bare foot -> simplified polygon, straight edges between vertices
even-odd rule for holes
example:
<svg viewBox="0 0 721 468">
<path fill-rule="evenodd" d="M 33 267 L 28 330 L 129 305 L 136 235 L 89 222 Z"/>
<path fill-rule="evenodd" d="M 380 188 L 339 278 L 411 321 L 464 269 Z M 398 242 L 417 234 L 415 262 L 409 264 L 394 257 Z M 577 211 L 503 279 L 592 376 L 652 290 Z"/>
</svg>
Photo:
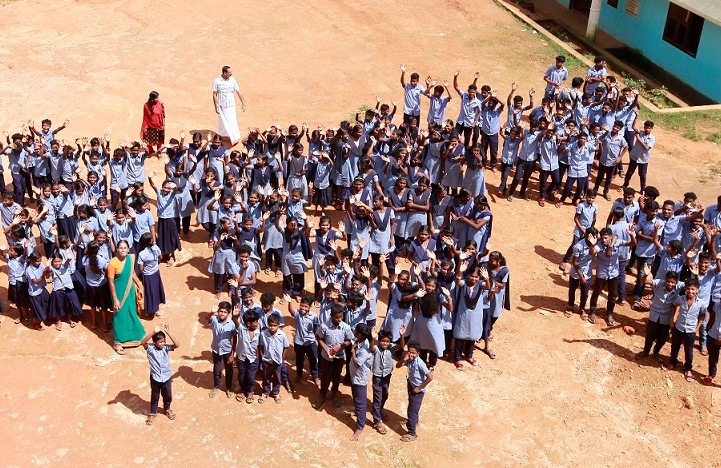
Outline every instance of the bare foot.
<svg viewBox="0 0 721 468">
<path fill-rule="evenodd" d="M 59 321 L 55 323 L 55 327 L 57 329 L 55 330 L 62 331 L 62 322 Z"/>
<path fill-rule="evenodd" d="M 352 437 L 349 439 L 352 441 L 357 441 L 359 440 L 361 435 L 362 435 L 363 429 L 357 429 L 354 433 Z"/>
</svg>

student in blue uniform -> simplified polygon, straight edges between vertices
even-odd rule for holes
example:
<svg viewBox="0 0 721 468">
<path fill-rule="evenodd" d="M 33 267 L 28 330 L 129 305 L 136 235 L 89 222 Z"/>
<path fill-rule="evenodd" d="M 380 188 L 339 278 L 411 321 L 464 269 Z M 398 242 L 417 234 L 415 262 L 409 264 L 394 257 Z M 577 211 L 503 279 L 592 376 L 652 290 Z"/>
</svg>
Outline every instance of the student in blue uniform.
<svg viewBox="0 0 721 468">
<path fill-rule="evenodd" d="M 406 442 L 416 441 L 417 437 L 416 431 L 419 418 L 419 414 L 424 396 L 426 391 L 426 386 L 433 380 L 433 375 L 424 362 L 419 356 L 420 350 L 420 346 L 417 342 L 413 341 L 408 344 L 408 348 L 403 357 L 396 365 L 397 369 L 404 366 L 408 367 L 407 387 L 408 397 L 407 421 L 406 426 L 409 432 L 401 437 L 401 441 Z"/>
<path fill-rule="evenodd" d="M 159 247 L 153 243 L 152 234 L 145 232 L 140 238 L 138 245 L 137 265 L 138 275 L 141 279 L 144 291 L 144 309 L 146 316 L 152 317 L 155 316 L 161 317 L 163 313 L 159 311 L 160 305 L 166 303 L 164 287 L 159 270 L 160 259 L 162 254 Z"/>
<path fill-rule="evenodd" d="M 232 320 L 231 315 L 231 304 L 225 301 L 218 303 L 217 310 L 213 310 L 209 319 L 209 325 L 213 334 L 212 338 L 211 347 L 213 362 L 213 371 L 214 385 L 209 394 L 209 398 L 214 398 L 217 394 L 221 387 L 221 376 L 224 368 L 225 374 L 225 380 L 226 394 L 227 398 L 231 398 L 232 385 L 233 379 L 233 339 L 236 332 L 236 326 Z"/>
<path fill-rule="evenodd" d="M 269 397 L 274 399 L 277 404 L 281 402 L 280 392 L 281 384 L 281 370 L 289 344 L 286 335 L 280 328 L 280 321 L 277 316 L 271 315 L 268 319 L 268 325 L 266 329 L 261 332 L 257 347 L 258 359 L 262 360 L 263 380 L 263 393 L 258 399 L 258 403 L 263 403 Z"/>
<path fill-rule="evenodd" d="M 151 392 L 150 411 L 146 421 L 146 425 L 153 425 L 158 411 L 158 404 L 162 393 L 163 400 L 163 409 L 168 419 L 173 420 L 177 417 L 171 408 L 172 398 L 172 371 L 170 365 L 169 351 L 177 350 L 181 345 L 170 332 L 167 322 L 163 327 L 156 326 L 154 332 L 147 334 L 140 343 L 146 351 L 150 369 L 150 382 Z M 170 339 L 172 344 L 167 344 L 165 339 Z M 152 344 L 148 343 L 152 340 Z"/>
</svg>

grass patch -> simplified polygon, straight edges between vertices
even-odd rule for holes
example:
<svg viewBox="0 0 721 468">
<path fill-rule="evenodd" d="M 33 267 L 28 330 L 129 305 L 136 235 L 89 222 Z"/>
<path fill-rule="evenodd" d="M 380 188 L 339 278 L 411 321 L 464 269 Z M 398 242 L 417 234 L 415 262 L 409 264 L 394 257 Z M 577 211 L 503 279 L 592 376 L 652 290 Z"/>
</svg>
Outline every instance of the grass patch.
<svg viewBox="0 0 721 468">
<path fill-rule="evenodd" d="M 654 113 L 647 109 L 642 107 L 639 118 L 643 120 L 650 120 L 654 121 L 656 125 L 675 132 L 690 140 L 697 141 L 707 140 L 721 145 L 721 134 L 718 130 L 721 126 L 721 110 L 703 111 L 664 114 L 660 113 Z"/>
</svg>

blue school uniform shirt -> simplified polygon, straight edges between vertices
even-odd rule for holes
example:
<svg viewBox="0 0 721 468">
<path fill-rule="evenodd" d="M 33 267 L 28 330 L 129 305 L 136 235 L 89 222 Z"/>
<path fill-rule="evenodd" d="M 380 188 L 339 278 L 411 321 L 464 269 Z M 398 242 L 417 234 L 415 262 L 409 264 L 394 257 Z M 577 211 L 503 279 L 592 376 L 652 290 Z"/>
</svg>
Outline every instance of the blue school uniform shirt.
<svg viewBox="0 0 721 468">
<path fill-rule="evenodd" d="M 41 262 L 37 267 L 31 264 L 28 264 L 25 273 L 26 282 L 28 285 L 28 294 L 33 297 L 41 294 L 45 290 L 46 282 L 44 277 L 45 267 Z M 34 284 L 32 280 L 38 280 L 41 279 L 43 280 L 38 284 Z"/>
<path fill-rule="evenodd" d="M 99 272 L 97 274 L 93 272 L 90 266 L 90 257 L 88 256 L 83 257 L 82 262 L 85 272 L 86 283 L 92 287 L 99 287 L 105 284 L 107 281 L 105 270 L 108 266 L 109 260 L 103 256 L 99 255 L 97 257 L 98 268 Z"/>
<path fill-rule="evenodd" d="M 580 127 L 584 119 L 589 117 L 590 110 L 592 106 L 592 104 L 587 105 L 583 105 L 581 101 L 579 100 L 576 105 L 573 111 L 573 117 L 575 122 L 578 127 Z M 590 124 L 590 118 L 589 121 Z"/>
<path fill-rule="evenodd" d="M 270 331 L 266 329 L 261 332 L 258 346 L 262 347 L 262 361 L 265 363 L 273 363 L 279 365 L 283 363 L 283 352 L 289 345 L 287 338 L 284 332 L 279 329 L 273 334 L 271 335 Z"/>
<path fill-rule="evenodd" d="M 324 342 L 329 349 L 346 341 L 352 342 L 353 338 L 353 334 L 350 327 L 347 323 L 341 321 L 338 325 L 333 324 L 332 322 L 320 324 L 317 330 L 317 337 Z M 321 356 L 328 361 L 332 361 L 333 359 L 344 360 L 345 355 L 342 349 L 331 358 L 328 354 L 325 349 L 322 349 Z"/>
<path fill-rule="evenodd" d="M 646 135 L 643 131 L 636 135 L 634 145 L 630 151 L 630 159 L 637 162 L 639 164 L 647 164 L 650 159 L 651 150 L 655 144 L 655 136 L 651 134 Z M 641 141 L 650 148 L 646 149 L 641 145 Z"/>
<path fill-rule="evenodd" d="M 674 256 L 670 256 L 665 248 L 660 255 L 661 258 L 658 269 L 654 277 L 660 279 L 664 279 L 667 272 L 672 271 L 678 273 L 680 273 L 685 261 L 685 256 L 683 252 L 679 253 Z"/>
<path fill-rule="evenodd" d="M 555 83 L 559 83 L 566 80 L 568 77 L 568 72 L 567 68 L 563 65 L 560 70 L 554 65 L 548 68 L 544 76 L 548 78 Z M 547 94 L 548 93 L 555 91 L 555 86 L 549 83 L 547 83 L 545 90 Z"/>
<path fill-rule="evenodd" d="M 130 152 L 126 152 L 127 158 L 127 182 L 131 185 L 137 183 L 143 184 L 146 178 L 145 169 L 145 161 L 148 156 L 145 152 L 139 152 L 136 157 Z"/>
<path fill-rule="evenodd" d="M 579 221 L 580 225 L 584 228 L 584 231 L 579 230 L 578 226 L 576 226 L 574 232 L 574 236 L 581 238 L 585 236 L 585 230 L 592 226 L 594 219 L 597 215 L 598 209 L 597 205 L 593 203 L 589 205 L 585 200 L 576 207 L 576 214 L 579 215 Z"/>
<path fill-rule="evenodd" d="M 223 180 L 224 173 L 223 169 L 225 158 L 229 155 L 227 150 L 222 144 L 218 148 L 214 148 L 211 146 L 208 147 L 208 167 L 213 169 L 215 171 L 217 180 Z"/>
<path fill-rule="evenodd" d="M 699 321 L 706 313 L 707 305 L 697 299 L 689 306 L 685 295 L 680 295 L 674 300 L 674 305 L 679 307 L 679 311 L 675 323 L 675 328 L 683 333 L 695 333 Z"/>
<path fill-rule="evenodd" d="M 404 87 L 404 103 L 403 110 L 405 114 L 416 116 L 420 114 L 420 101 L 421 95 L 425 92 L 425 88 L 421 85 L 417 83 L 415 87 L 409 83 L 406 83 Z"/>
<path fill-rule="evenodd" d="M 427 122 L 432 123 L 436 123 L 442 125 L 445 119 L 446 108 L 448 103 L 450 100 L 449 96 L 444 95 L 440 97 L 437 97 L 431 93 L 430 98 L 430 103 L 428 113 Z"/>
<path fill-rule="evenodd" d="M 211 350 L 218 355 L 226 355 L 231 353 L 232 349 L 232 337 L 236 330 L 235 324 L 228 316 L 225 321 L 222 323 L 217 315 L 212 315 L 210 323 L 210 327 L 213 335 L 211 345 Z"/>
<path fill-rule="evenodd" d="M 238 335 L 238 339 L 236 349 L 236 359 L 242 362 L 246 360 L 251 363 L 254 363 L 257 359 L 257 347 L 259 343 L 261 333 L 260 329 L 253 330 L 253 335 L 251 338 L 249 329 L 242 322 L 236 329 Z"/>
<path fill-rule="evenodd" d="M 47 132 L 41 129 L 37 132 L 43 143 L 46 152 L 50 152 L 51 144 L 52 140 L 55 139 L 55 132 L 53 129 L 49 129 Z"/>
<path fill-rule="evenodd" d="M 12 224 L 13 219 L 17 211 L 21 210 L 22 208 L 17 202 L 11 202 L 13 203 L 9 206 L 4 203 L 0 203 L 0 215 L 1 217 L 3 230 Z"/>
<path fill-rule="evenodd" d="M 299 310 L 294 311 L 295 328 L 294 344 L 305 346 L 310 345 L 316 342 L 315 333 L 316 328 L 319 322 L 316 314 L 312 312 L 302 315 Z"/>
<path fill-rule="evenodd" d="M 467 127 L 471 127 L 475 120 L 477 114 L 480 110 L 481 106 L 481 101 L 477 97 L 471 100 L 469 99 L 469 95 L 465 92 L 460 92 L 461 100 L 461 104 L 457 123 Z"/>
<path fill-rule="evenodd" d="M 595 255 L 594 256 L 595 249 L 591 250 L 584 238 L 582 238 L 572 246 L 572 256 L 577 259 L 578 268 L 585 279 L 590 280 L 592 273 L 592 266 Z M 570 271 L 570 276 L 575 279 L 580 279 L 579 274 L 573 266 Z"/>
<path fill-rule="evenodd" d="M 620 249 L 622 242 L 618 240 L 613 245 L 605 246 L 599 243 L 595 247 L 597 261 L 596 270 L 597 279 L 608 280 L 618 277 L 619 273 L 619 266 L 618 262 Z M 607 251 L 610 251 L 611 255 L 607 256 Z"/>
<path fill-rule="evenodd" d="M 355 362 L 351 362 L 350 367 L 349 366 L 352 385 L 358 385 L 363 386 L 367 385 L 371 374 L 371 368 L 373 361 L 373 356 L 370 350 L 367 340 L 364 340 L 357 345 L 355 352 L 356 357 Z"/>
<path fill-rule="evenodd" d="M 640 214 L 640 208 L 638 202 L 634 199 L 630 205 L 626 205 L 623 199 L 618 199 L 613 202 L 611 209 L 611 213 L 617 208 L 623 209 L 624 213 L 624 220 L 632 225 Z"/>
<path fill-rule="evenodd" d="M 11 148 L 6 149 L 5 153 L 8 157 L 9 162 L 8 167 L 12 174 L 20 174 L 21 171 L 24 171 L 26 166 L 29 162 L 29 153 L 23 146 L 18 153 Z"/>
<path fill-rule="evenodd" d="M 537 130 L 532 132 L 530 129 L 524 129 L 523 142 L 519 154 L 520 159 L 524 161 L 535 161 L 537 157 L 537 153 L 541 132 Z"/>
<path fill-rule="evenodd" d="M 408 369 L 408 375 L 407 379 L 410 385 L 415 388 L 423 384 L 430 372 L 424 361 L 419 357 L 412 360 L 408 360 L 404 363 Z M 421 391 L 421 393 L 426 393 L 426 388 L 424 387 Z"/>
<path fill-rule="evenodd" d="M 587 71 L 587 77 L 594 78 L 604 78 L 607 73 L 606 67 L 602 67 L 599 71 L 594 65 Z M 596 88 L 601 85 L 601 82 L 593 82 L 587 84 L 586 88 L 586 92 L 592 95 L 594 94 Z"/>
<path fill-rule="evenodd" d="M 159 270 L 159 261 L 161 254 L 160 248 L 156 245 L 153 245 L 144 249 L 138 254 L 137 263 L 141 266 L 143 266 L 142 274 L 146 277 L 155 273 Z"/>
<path fill-rule="evenodd" d="M 540 169 L 546 171 L 553 171 L 558 169 L 559 167 L 558 143 L 555 137 L 548 139 L 550 138 L 543 137 L 539 143 L 540 149 Z"/>
<path fill-rule="evenodd" d="M 503 108 L 502 104 L 497 104 L 493 109 L 487 104 L 482 104 L 481 112 L 480 125 L 481 131 L 487 135 L 496 135 L 500 131 L 501 119 Z"/>
<path fill-rule="evenodd" d="M 152 214 L 149 209 L 142 212 L 137 212 L 135 219 L 132 225 L 134 242 L 138 242 L 140 238 L 143 233 L 150 232 L 150 228 L 155 225 L 155 221 Z"/>
<path fill-rule="evenodd" d="M 268 320 L 271 316 L 275 315 L 279 320 L 279 325 L 281 328 L 285 326 L 285 323 L 283 315 L 281 311 L 275 308 L 274 307 L 270 313 L 266 315 L 263 311 L 261 306 L 257 311 L 259 315 L 259 329 L 263 330 L 267 329 L 268 324 Z"/>
<path fill-rule="evenodd" d="M 721 317 L 721 303 L 717 302 L 714 302 L 713 310 L 715 314 L 716 320 L 715 318 L 714 323 L 709 326 L 708 331 L 708 336 L 713 339 L 717 340 L 721 339 L 721 319 L 718 318 Z"/>
<path fill-rule="evenodd" d="M 30 157 L 30 163 L 33 168 L 33 174 L 40 177 L 44 177 L 48 176 L 50 169 L 48 158 L 37 153 L 32 153 Z"/>
<path fill-rule="evenodd" d="M 627 147 L 627 142 L 620 132 L 615 135 L 615 136 L 609 133 L 602 141 L 603 142 L 600 159 L 600 164 L 607 167 L 614 166 L 622 150 Z"/>
<path fill-rule="evenodd" d="M 509 165 L 514 164 L 518 157 L 519 150 L 520 146 L 520 136 L 514 139 L 507 137 L 504 141 L 502 152 L 502 163 Z"/>
<path fill-rule="evenodd" d="M 668 325 L 671 318 L 675 302 L 683 291 L 684 283 L 680 282 L 670 291 L 666 290 L 665 283 L 665 279 L 655 279 L 653 282 L 653 297 L 650 304 L 649 320 L 658 323 Z"/>
<path fill-rule="evenodd" d="M 126 169 L 128 165 L 126 157 L 118 161 L 112 158 L 108 161 L 108 165 L 110 172 L 110 181 L 111 185 L 117 185 L 121 189 L 125 189 L 129 186 Z"/>
<path fill-rule="evenodd" d="M 346 307 L 344 318 L 344 322 L 348 324 L 352 331 L 358 324 L 366 322 L 367 312 L 365 304 L 365 300 L 360 307 L 353 309 Z M 352 342 L 356 341 L 355 335 L 352 336 Z"/>
<path fill-rule="evenodd" d="M 651 236 L 656 226 L 658 226 L 658 235 L 661 235 L 663 224 L 658 218 L 653 218 L 649 220 L 646 215 L 639 216 L 636 232 L 647 236 Z M 638 237 L 636 248 L 636 256 L 643 258 L 650 258 L 655 256 L 657 251 L 656 243 Z"/>
<path fill-rule="evenodd" d="M 683 222 L 687 216 L 683 213 L 679 215 L 674 214 L 668 219 L 664 218 L 663 213 L 659 212 L 657 216 L 663 223 L 663 228 L 660 232 L 661 237 L 660 240 L 662 246 L 666 247 L 671 240 L 681 240 L 683 233 Z M 680 204 L 677 204 L 674 208 L 674 210 L 678 209 Z"/>
<path fill-rule="evenodd" d="M 74 289 L 71 275 L 74 270 L 74 265 L 66 264 L 63 260 L 63 264 L 57 269 L 51 266 L 50 269 L 50 275 L 52 282 L 53 290 L 55 291 L 64 289 L 69 290 Z"/>
<path fill-rule="evenodd" d="M 131 247 L 133 244 L 133 231 L 132 224 L 127 217 L 124 222 L 120 224 L 116 221 L 114 221 L 110 229 L 111 231 L 113 240 L 116 246 L 121 240 L 126 240 Z"/>
<path fill-rule="evenodd" d="M 632 224 L 622 220 L 609 226 L 613 234 L 623 243 L 628 243 L 631 239 L 628 229 Z M 619 261 L 628 261 L 630 257 L 631 251 L 631 246 L 621 245 L 619 248 Z"/>
<path fill-rule="evenodd" d="M 176 192 L 172 190 L 166 195 L 162 193 L 161 189 L 156 190 L 157 202 L 157 214 L 159 219 L 164 219 L 175 218 L 177 215 Z"/>
<path fill-rule="evenodd" d="M 147 347 L 146 352 L 150 368 L 150 377 L 155 381 L 161 383 L 168 381 L 172 376 L 170 364 L 169 352 L 174 350 L 174 345 L 167 344 L 159 349 L 153 343 L 149 343 Z"/>
<path fill-rule="evenodd" d="M 374 376 L 379 377 L 385 377 L 392 374 L 394 367 L 393 353 L 390 347 L 386 349 L 381 348 L 380 346 L 376 345 L 376 349 L 373 355 L 372 371 Z"/>
<path fill-rule="evenodd" d="M 330 175 L 332 170 L 332 166 L 329 162 L 321 161 L 316 165 L 316 170 L 314 182 L 315 187 L 320 190 L 328 188 L 330 185 Z"/>
<path fill-rule="evenodd" d="M 60 161 L 60 176 L 63 181 L 69 182 L 73 180 L 73 176 L 76 172 L 79 167 L 79 163 L 80 153 L 75 153 L 69 156 L 63 156 Z"/>
<path fill-rule="evenodd" d="M 574 139 L 564 148 L 567 155 L 567 162 L 569 166 L 568 171 L 568 178 L 583 178 L 588 176 L 589 147 L 587 143 L 579 147 L 577 139 Z"/>
<path fill-rule="evenodd" d="M 11 257 L 9 254 L 5 254 L 5 258 L 7 262 L 7 267 L 8 281 L 10 285 L 14 285 L 18 282 L 24 282 L 26 278 L 24 278 L 26 266 L 26 258 L 24 255 L 22 256 Z"/>
</svg>

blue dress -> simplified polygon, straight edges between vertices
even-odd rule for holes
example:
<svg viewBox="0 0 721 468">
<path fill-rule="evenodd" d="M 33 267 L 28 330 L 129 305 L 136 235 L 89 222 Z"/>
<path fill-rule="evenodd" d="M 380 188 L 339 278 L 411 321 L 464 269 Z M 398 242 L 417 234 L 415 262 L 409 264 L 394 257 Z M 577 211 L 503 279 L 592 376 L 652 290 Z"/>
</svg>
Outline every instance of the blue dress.
<svg viewBox="0 0 721 468">
<path fill-rule="evenodd" d="M 297 228 L 294 234 L 282 233 L 283 241 L 283 247 L 281 263 L 282 269 L 282 274 L 285 276 L 299 274 L 304 274 L 307 269 L 306 261 L 302 251 L 302 242 L 301 238 L 304 234 Z"/>
<path fill-rule="evenodd" d="M 443 316 L 442 313 L 445 309 L 442 305 L 449 300 L 441 293 L 437 294 L 439 310 L 430 310 L 428 295 L 419 299 L 418 304 L 419 311 L 418 312 L 412 328 L 411 339 L 419 342 L 422 350 L 429 350 L 440 356 L 445 352 L 445 342 Z"/>
<path fill-rule="evenodd" d="M 382 329 L 391 333 L 391 340 L 395 342 L 400 339 L 400 328 L 403 324 L 406 328 L 406 336 L 411 334 L 410 326 L 413 315 L 412 313 L 414 301 L 402 302 L 401 300 L 404 294 L 395 283 L 391 285 L 390 298 L 387 314 L 383 323 Z M 412 294 L 413 289 L 409 288 L 406 294 Z"/>
<path fill-rule="evenodd" d="M 390 190 L 388 194 L 390 201 L 391 208 L 393 208 L 395 217 L 395 231 L 393 234 L 403 238 L 406 232 L 407 216 L 406 212 L 397 211 L 400 207 L 405 209 L 409 194 L 409 189 L 405 189 L 400 195 L 395 192 L 395 190 Z"/>
<path fill-rule="evenodd" d="M 404 237 L 407 239 L 415 238 L 422 226 L 428 226 L 428 212 L 426 211 L 413 210 L 408 212 Z M 417 205 L 425 205 L 429 200 L 431 193 L 430 189 L 427 189 L 419 194 L 418 194 L 416 189 L 411 189 L 408 193 L 408 200 Z"/>
<path fill-rule="evenodd" d="M 484 304 L 487 299 L 487 291 L 483 288 L 483 284 L 479 281 L 473 288 L 469 288 L 465 283 L 459 287 L 453 335 L 455 339 L 475 341 L 481 338 L 483 331 L 483 326 Z"/>
<path fill-rule="evenodd" d="M 197 214 L 197 220 L 199 224 L 217 224 L 219 219 L 217 210 L 209 210 L 208 207 L 209 203 L 213 200 L 215 192 L 207 184 L 203 179 L 200 183 L 201 194 Z M 219 182 L 215 181 L 212 188 L 216 188 L 221 185 Z"/>
<path fill-rule="evenodd" d="M 379 211 L 375 211 L 371 214 L 373 215 L 376 227 L 372 229 L 370 235 L 369 252 L 373 254 L 379 254 L 392 252 L 394 250 L 393 243 L 390 242 L 392 234 L 390 227 L 391 218 L 395 217 L 393 209 L 387 206 L 382 216 Z"/>
</svg>

